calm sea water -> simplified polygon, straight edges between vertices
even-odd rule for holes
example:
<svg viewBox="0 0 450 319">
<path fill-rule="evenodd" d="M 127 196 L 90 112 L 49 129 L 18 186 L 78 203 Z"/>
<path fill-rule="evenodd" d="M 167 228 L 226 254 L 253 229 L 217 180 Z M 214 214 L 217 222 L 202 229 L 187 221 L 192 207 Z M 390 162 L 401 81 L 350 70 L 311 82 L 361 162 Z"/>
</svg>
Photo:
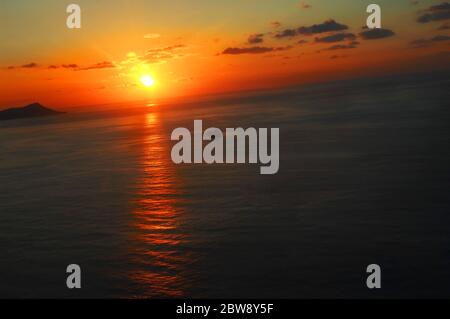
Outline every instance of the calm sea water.
<svg viewBox="0 0 450 319">
<path fill-rule="evenodd" d="M 53 118 L 0 122 L 0 297 L 7 297 L 277 297 L 450 297 L 450 147 L 449 73 L 323 84 L 278 91 L 209 98 L 180 105 L 163 105 L 117 112 L 80 112 Z M 204 127 L 280 127 L 280 172 L 276 175 L 259 175 L 259 165 L 174 165 L 170 159 L 170 133 L 176 127 L 183 126 L 192 129 L 194 119 L 204 119 Z M 366 266 L 372 262 L 382 266 L 382 290 L 372 291 L 365 288 Z M 66 266 L 73 263 L 82 266 L 82 289 L 73 291 L 66 288 Z"/>
</svg>

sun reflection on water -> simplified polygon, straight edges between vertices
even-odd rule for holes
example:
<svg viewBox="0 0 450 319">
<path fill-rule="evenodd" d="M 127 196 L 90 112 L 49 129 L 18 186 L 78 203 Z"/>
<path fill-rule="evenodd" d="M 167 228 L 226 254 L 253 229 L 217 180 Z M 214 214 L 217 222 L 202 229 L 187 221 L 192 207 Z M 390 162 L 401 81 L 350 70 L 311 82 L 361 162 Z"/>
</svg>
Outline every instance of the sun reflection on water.
<svg viewBox="0 0 450 319">
<path fill-rule="evenodd" d="M 184 295 L 188 284 L 184 274 L 188 257 L 186 251 L 183 247 L 187 240 L 186 236 L 180 229 L 180 217 L 184 214 L 179 202 L 180 184 L 170 161 L 170 145 L 164 133 L 157 113 L 146 114 L 144 142 L 140 160 L 141 175 L 138 181 L 136 195 L 133 204 L 133 221 L 134 242 L 137 248 L 133 255 L 138 268 L 132 271 L 131 278 L 142 291 L 143 297 L 180 297 Z"/>
</svg>

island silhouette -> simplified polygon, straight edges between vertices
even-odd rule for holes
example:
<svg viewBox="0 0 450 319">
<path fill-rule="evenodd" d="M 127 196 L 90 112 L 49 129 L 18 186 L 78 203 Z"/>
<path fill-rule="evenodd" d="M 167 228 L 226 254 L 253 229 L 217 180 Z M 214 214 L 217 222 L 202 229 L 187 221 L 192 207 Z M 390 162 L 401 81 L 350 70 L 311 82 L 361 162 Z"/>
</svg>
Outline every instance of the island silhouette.
<svg viewBox="0 0 450 319">
<path fill-rule="evenodd" d="M 33 103 L 22 107 L 12 108 L 0 111 L 0 120 L 8 120 L 24 118 L 30 118 L 39 117 L 52 116 L 64 114 L 66 113 L 53 110 L 44 106 L 39 103 Z"/>
</svg>

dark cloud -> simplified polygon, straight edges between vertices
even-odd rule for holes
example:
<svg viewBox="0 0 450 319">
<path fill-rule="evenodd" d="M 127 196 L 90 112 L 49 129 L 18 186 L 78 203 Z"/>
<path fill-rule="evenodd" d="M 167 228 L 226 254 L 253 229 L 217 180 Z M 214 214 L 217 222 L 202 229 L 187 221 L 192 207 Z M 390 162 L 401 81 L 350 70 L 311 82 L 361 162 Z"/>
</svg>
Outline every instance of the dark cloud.
<svg viewBox="0 0 450 319">
<path fill-rule="evenodd" d="M 341 50 L 346 49 L 352 49 L 356 48 L 359 43 L 355 41 L 348 44 L 344 44 L 334 45 L 330 47 L 325 49 L 327 51 Z"/>
<path fill-rule="evenodd" d="M 331 35 L 322 37 L 320 38 L 315 38 L 315 42 L 330 43 L 334 42 L 338 42 L 346 40 L 353 40 L 357 37 L 354 34 L 350 33 L 338 33 Z"/>
<path fill-rule="evenodd" d="M 296 43 L 300 45 L 308 43 L 308 41 L 303 39 L 300 40 Z"/>
<path fill-rule="evenodd" d="M 276 38 L 280 38 L 293 37 L 298 35 L 298 33 L 296 29 L 286 29 L 280 32 L 275 35 Z"/>
<path fill-rule="evenodd" d="M 70 68 L 68 69 L 72 68 L 76 68 L 80 67 L 76 64 L 62 64 L 61 67 L 64 68 Z"/>
<path fill-rule="evenodd" d="M 428 23 L 434 21 L 439 21 L 446 20 L 450 19 L 450 3 L 448 2 L 444 2 L 442 3 L 437 5 L 433 5 L 424 11 L 422 13 L 417 19 L 418 24 L 419 23 Z"/>
<path fill-rule="evenodd" d="M 315 24 L 311 26 L 298 28 L 298 33 L 305 35 L 317 34 L 322 33 L 334 31 L 340 31 L 347 30 L 348 26 L 338 23 L 334 20 L 330 19 L 321 24 Z"/>
<path fill-rule="evenodd" d="M 329 59 L 332 59 L 345 58 L 349 56 L 345 55 L 333 55 L 329 57 L 331 58 Z"/>
<path fill-rule="evenodd" d="M 436 5 L 430 6 L 429 10 L 431 11 L 435 11 L 450 10 L 450 3 L 446 2 L 443 2 L 443 3 Z"/>
<path fill-rule="evenodd" d="M 297 36 L 302 35 L 310 35 L 331 32 L 347 30 L 349 26 L 341 24 L 332 19 L 330 19 L 320 24 L 316 24 L 309 26 L 302 26 L 296 29 L 286 29 L 280 32 L 275 35 L 276 38 L 281 38 Z"/>
<path fill-rule="evenodd" d="M 48 66 L 48 69 L 56 69 L 61 68 L 72 69 L 79 68 L 79 65 L 75 64 L 64 64 L 60 65 L 52 65 Z"/>
<path fill-rule="evenodd" d="M 390 37 L 395 35 L 395 34 L 392 30 L 380 28 L 376 28 L 374 29 L 366 29 L 359 34 L 361 38 L 365 39 L 366 40 L 373 40 L 385 38 Z"/>
<path fill-rule="evenodd" d="M 303 1 L 300 3 L 300 8 L 303 9 L 309 9 L 313 7 L 311 5 L 306 3 Z"/>
<path fill-rule="evenodd" d="M 427 39 L 418 39 L 411 42 L 410 41 L 411 46 L 415 47 L 416 48 L 427 47 L 435 43 L 450 41 L 450 36 L 444 35 L 440 35 Z"/>
<path fill-rule="evenodd" d="M 437 29 L 440 30 L 449 30 L 450 28 L 450 24 L 446 23 L 442 25 Z"/>
<path fill-rule="evenodd" d="M 83 71 L 97 69 L 115 68 L 116 66 L 112 62 L 104 61 L 105 62 L 100 62 L 86 67 L 82 67 L 75 69 L 78 71 Z"/>
<path fill-rule="evenodd" d="M 231 47 L 224 50 L 221 54 L 226 55 L 230 55 L 249 54 L 259 54 L 277 51 L 282 51 L 287 50 L 291 48 L 290 46 L 286 47 L 264 47 L 256 46 L 254 47 L 247 47 L 241 48 Z"/>
<path fill-rule="evenodd" d="M 37 64 L 33 62 L 30 63 L 26 64 L 25 64 L 20 67 L 23 68 L 34 68 L 38 67 L 38 64 Z"/>
<path fill-rule="evenodd" d="M 264 34 L 260 33 L 258 34 L 253 34 L 248 37 L 248 43 L 251 44 L 256 44 L 264 42 L 264 38 L 263 40 Z"/>
<path fill-rule="evenodd" d="M 19 69 L 31 69 L 40 68 L 38 69 L 44 68 L 51 69 L 51 70 L 63 68 L 66 69 L 71 69 L 80 71 L 85 70 L 97 69 L 108 68 L 112 68 L 116 66 L 111 62 L 102 62 L 91 65 L 90 66 L 82 67 L 77 64 L 64 64 L 58 65 L 54 64 L 50 65 L 47 67 L 38 65 L 37 63 L 32 62 L 30 63 L 18 66 L 11 66 L 7 67 L 8 70 Z"/>
<path fill-rule="evenodd" d="M 7 67 L 4 68 L 8 70 L 19 69 L 31 69 L 39 67 L 40 66 L 36 63 L 32 62 L 30 63 L 29 63 L 17 66 L 12 65 Z"/>
<path fill-rule="evenodd" d="M 271 24 L 272 27 L 277 28 L 281 27 L 281 23 L 278 21 L 272 21 Z"/>
</svg>

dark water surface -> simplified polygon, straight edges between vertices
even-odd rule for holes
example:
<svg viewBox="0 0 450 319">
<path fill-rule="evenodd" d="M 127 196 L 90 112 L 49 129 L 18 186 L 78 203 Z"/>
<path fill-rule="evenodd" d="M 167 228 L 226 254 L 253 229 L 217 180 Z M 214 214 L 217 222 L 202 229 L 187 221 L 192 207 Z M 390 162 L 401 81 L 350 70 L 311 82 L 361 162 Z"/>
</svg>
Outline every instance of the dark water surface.
<svg viewBox="0 0 450 319">
<path fill-rule="evenodd" d="M 317 85 L 280 91 L 214 98 L 184 105 L 161 105 L 134 112 L 69 114 L 60 117 L 6 122 L 0 123 L 0 297 L 385 297 L 450 297 L 450 139 L 449 74 L 413 76 Z M 280 172 L 276 175 L 259 175 L 259 165 L 174 165 L 170 158 L 170 132 L 179 125 L 192 129 L 194 119 L 202 119 L 205 127 L 280 127 Z M 365 267 L 373 262 L 382 266 L 382 289 L 374 292 L 365 287 Z M 66 288 L 66 266 L 73 262 L 82 266 L 82 290 L 71 291 Z"/>
</svg>

